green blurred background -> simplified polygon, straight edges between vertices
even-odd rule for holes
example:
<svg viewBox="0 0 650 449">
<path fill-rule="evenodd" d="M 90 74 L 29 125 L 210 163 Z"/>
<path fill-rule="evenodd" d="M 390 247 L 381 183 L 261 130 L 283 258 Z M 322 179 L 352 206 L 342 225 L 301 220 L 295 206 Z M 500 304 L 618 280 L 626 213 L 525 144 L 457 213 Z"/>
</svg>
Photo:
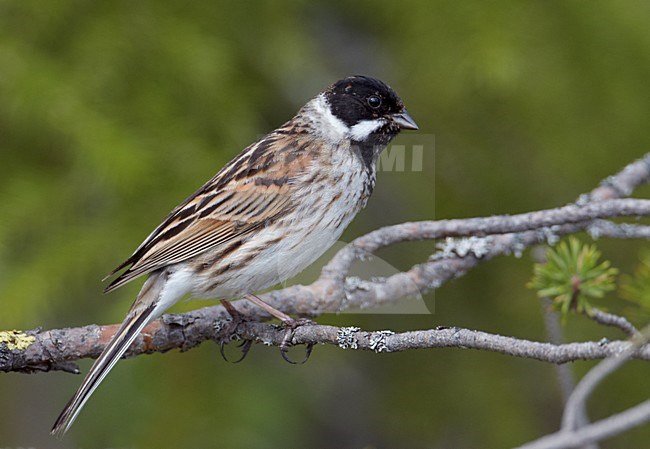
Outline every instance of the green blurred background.
<svg viewBox="0 0 650 449">
<path fill-rule="evenodd" d="M 0 2 L 0 329 L 50 328 L 120 322 L 142 283 L 138 280 L 105 298 L 100 279 L 131 252 L 168 212 L 245 146 L 293 115 L 309 98 L 338 78 L 359 73 L 380 77 L 398 91 L 418 124 L 423 141 L 435 135 L 436 149 L 425 152 L 423 172 L 380 172 L 375 196 L 344 235 L 345 242 L 383 225 L 412 220 L 514 213 L 566 204 L 650 149 L 650 3 L 643 1 L 535 1 L 305 2 L 140 1 L 136 2 Z M 100 448 L 207 447 L 256 448 L 505 448 L 558 429 L 562 404 L 553 365 L 458 349 L 375 355 L 319 346 L 305 366 L 285 364 L 275 348 L 255 346 L 245 363 L 234 365 L 223 362 L 214 343 L 185 353 L 171 352 L 122 361 L 98 390 L 63 443 L 47 434 L 54 419 L 82 379 L 65 373 L 0 375 L 0 447 Z M 433 315 L 344 314 L 320 317 L 318 322 L 398 331 L 454 325 L 532 339 L 545 339 L 541 305 L 525 286 L 533 270 L 529 255 L 495 260 L 425 297 Z M 588 404 L 592 420 L 638 403 L 649 395 L 647 365 L 635 361 L 607 381 Z M 423 260 L 433 249 L 433 242 L 395 247 L 379 255 L 400 270 Z M 625 272 L 636 264 L 639 242 L 598 242 L 606 257 Z M 566 339 L 578 340 L 622 337 L 577 317 L 565 323 Z M 646 447 L 650 429 L 638 428 L 606 443 L 602 447 Z M 605 303 L 610 310 L 626 312 L 614 294 Z M 577 377 L 594 364 L 574 363 Z M 396 143 L 416 143 L 417 137 L 402 136 Z M 311 270 L 300 282 L 312 281 L 318 270 Z M 176 310 L 205 305 L 195 301 Z M 80 362 L 85 373 L 91 361 Z M 637 324 L 648 317 L 635 314 Z"/>
</svg>

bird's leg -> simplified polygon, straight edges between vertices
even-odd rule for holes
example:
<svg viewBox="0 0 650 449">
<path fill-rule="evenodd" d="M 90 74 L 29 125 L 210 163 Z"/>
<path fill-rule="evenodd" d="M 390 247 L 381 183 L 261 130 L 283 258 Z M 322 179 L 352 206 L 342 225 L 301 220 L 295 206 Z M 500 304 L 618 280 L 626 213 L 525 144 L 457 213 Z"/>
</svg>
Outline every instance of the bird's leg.
<svg viewBox="0 0 650 449">
<path fill-rule="evenodd" d="M 260 298 L 254 295 L 249 293 L 244 296 L 246 299 L 255 304 L 267 312 L 274 317 L 278 319 L 284 323 L 290 323 L 296 321 L 293 318 L 281 311 L 275 308 Z"/>
<path fill-rule="evenodd" d="M 224 307 L 233 320 L 234 321 L 244 321 L 243 315 L 230 303 L 230 301 L 223 299 L 220 300 L 222 306 Z"/>
<path fill-rule="evenodd" d="M 302 325 L 314 324 L 313 321 L 303 318 L 294 319 L 280 310 L 278 310 L 255 295 L 249 293 L 245 295 L 245 298 L 260 307 L 274 317 L 282 321 L 286 329 L 286 331 L 280 346 L 280 350 L 282 358 L 289 363 L 294 364 L 298 363 L 289 359 L 287 355 L 295 330 Z M 305 357 L 300 364 L 304 364 L 308 360 L 313 348 L 313 344 L 307 344 L 305 350 L 306 354 Z"/>
<path fill-rule="evenodd" d="M 246 317 L 242 314 L 228 301 L 223 299 L 219 301 L 231 317 L 231 321 L 225 333 L 232 336 L 236 336 L 237 328 L 240 323 L 246 321 Z M 242 354 L 240 358 L 232 363 L 238 363 L 245 359 L 252 345 L 252 340 L 245 340 L 238 346 L 241 348 Z M 220 354 L 225 361 L 229 362 L 224 349 L 226 342 L 223 338 L 220 342 Z"/>
</svg>

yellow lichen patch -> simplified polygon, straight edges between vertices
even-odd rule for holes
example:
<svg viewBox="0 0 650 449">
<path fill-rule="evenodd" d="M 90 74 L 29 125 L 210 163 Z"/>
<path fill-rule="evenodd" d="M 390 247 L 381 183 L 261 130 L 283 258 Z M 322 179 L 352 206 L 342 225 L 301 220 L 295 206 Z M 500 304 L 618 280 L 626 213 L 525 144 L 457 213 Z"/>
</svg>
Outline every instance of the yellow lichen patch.
<svg viewBox="0 0 650 449">
<path fill-rule="evenodd" d="M 26 350 L 29 346 L 35 342 L 36 338 L 33 336 L 28 335 L 21 331 L 12 330 L 10 331 L 0 331 L 0 344 L 5 344 L 9 350 Z"/>
</svg>

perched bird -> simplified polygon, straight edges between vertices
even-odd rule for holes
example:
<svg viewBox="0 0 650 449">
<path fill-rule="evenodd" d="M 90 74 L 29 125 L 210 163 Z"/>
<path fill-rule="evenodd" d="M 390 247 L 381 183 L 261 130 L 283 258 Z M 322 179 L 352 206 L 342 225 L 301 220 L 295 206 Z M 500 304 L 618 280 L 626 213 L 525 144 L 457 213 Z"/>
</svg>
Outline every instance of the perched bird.
<svg viewBox="0 0 650 449">
<path fill-rule="evenodd" d="M 354 76 L 340 80 L 313 98 L 290 120 L 241 152 L 204 185 L 170 213 L 125 262 L 119 265 L 109 276 L 126 268 L 104 291 L 109 292 L 145 274 L 149 275 L 120 328 L 93 365 L 80 387 L 61 413 L 52 429 L 53 434 L 62 435 L 67 431 L 92 393 L 146 325 L 159 317 L 169 308 L 185 296 L 231 300 L 245 297 L 268 310 L 283 321 L 291 321 L 290 317 L 274 309 L 252 294 L 290 278 L 311 264 L 335 242 L 360 209 L 364 207 L 374 188 L 378 156 L 388 143 L 403 129 L 416 130 L 417 126 L 394 91 L 382 81 L 364 76 Z"/>
</svg>

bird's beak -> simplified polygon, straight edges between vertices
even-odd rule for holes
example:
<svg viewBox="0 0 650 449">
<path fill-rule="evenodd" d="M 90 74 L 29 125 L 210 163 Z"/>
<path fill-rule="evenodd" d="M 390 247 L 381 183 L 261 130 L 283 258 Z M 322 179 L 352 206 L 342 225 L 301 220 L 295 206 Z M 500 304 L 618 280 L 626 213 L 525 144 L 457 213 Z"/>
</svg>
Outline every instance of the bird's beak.
<svg viewBox="0 0 650 449">
<path fill-rule="evenodd" d="M 418 130 L 419 128 L 414 120 L 408 113 L 405 109 L 400 112 L 392 115 L 393 122 L 397 124 L 401 129 L 410 130 Z"/>
</svg>

